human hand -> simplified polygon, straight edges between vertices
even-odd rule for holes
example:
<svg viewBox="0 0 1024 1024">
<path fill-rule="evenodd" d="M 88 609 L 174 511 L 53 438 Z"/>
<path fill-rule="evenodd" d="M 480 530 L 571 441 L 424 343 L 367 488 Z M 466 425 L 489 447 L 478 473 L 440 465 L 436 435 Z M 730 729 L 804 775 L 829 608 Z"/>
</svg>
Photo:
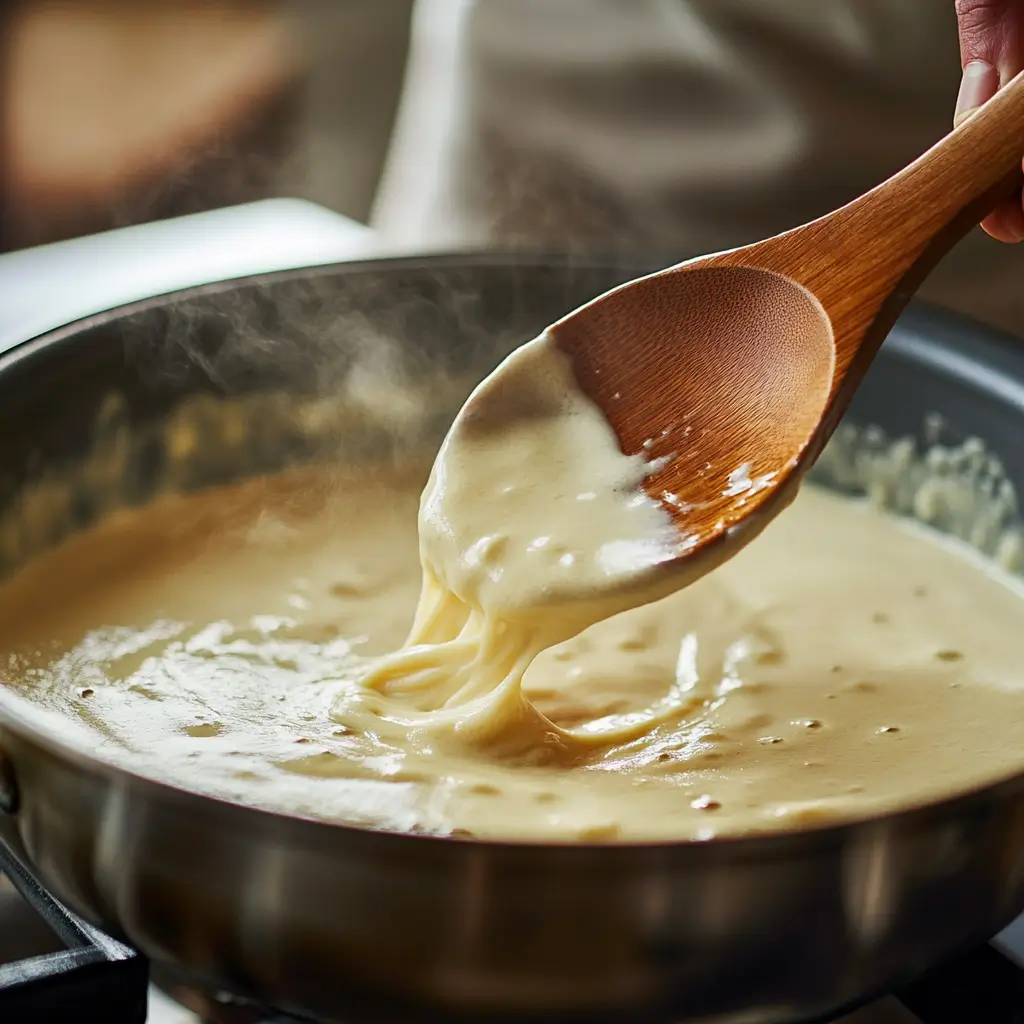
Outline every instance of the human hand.
<svg viewBox="0 0 1024 1024">
<path fill-rule="evenodd" d="M 961 59 L 964 75 L 956 105 L 954 125 L 958 125 L 1024 68 L 1024 0 L 956 0 Z M 1024 242 L 1024 198 L 1019 191 L 1015 197 L 1002 204 L 982 222 L 982 228 L 993 237 L 1004 242 Z"/>
</svg>

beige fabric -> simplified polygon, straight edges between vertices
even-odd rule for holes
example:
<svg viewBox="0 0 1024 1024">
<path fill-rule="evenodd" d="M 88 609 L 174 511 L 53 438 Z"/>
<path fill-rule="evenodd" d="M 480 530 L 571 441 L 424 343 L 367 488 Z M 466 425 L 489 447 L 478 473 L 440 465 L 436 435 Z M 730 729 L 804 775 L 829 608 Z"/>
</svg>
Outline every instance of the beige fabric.
<svg viewBox="0 0 1024 1024">
<path fill-rule="evenodd" d="M 949 129 L 960 76 L 953 4 L 944 0 L 541 0 L 420 0 L 414 19 L 412 50 L 393 148 L 378 197 L 375 223 L 394 243 L 421 248 L 510 245 L 568 245 L 591 249 L 651 248 L 682 256 L 744 244 L 820 215 L 865 190 L 910 160 Z M 977 233 L 944 263 L 925 288 L 926 296 L 1024 334 L 1024 249 L 999 246 Z"/>
</svg>

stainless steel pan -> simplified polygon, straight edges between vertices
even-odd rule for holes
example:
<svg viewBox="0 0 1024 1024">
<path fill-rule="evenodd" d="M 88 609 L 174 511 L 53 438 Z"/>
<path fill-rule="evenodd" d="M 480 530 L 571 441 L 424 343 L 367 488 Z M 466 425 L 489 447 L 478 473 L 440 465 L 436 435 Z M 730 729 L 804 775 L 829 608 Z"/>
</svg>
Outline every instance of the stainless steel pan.
<svg viewBox="0 0 1024 1024">
<path fill-rule="evenodd" d="M 193 983 L 246 995 L 289 1011 L 355 1021 L 370 1009 L 423 1018 L 687 1020 L 746 1023 L 809 1020 L 865 1000 L 996 931 L 1024 907 L 1024 776 L 945 803 L 848 826 L 736 841 L 615 846 L 538 845 L 457 840 L 361 831 L 232 805 L 144 779 L 101 762 L 85 745 L 58 734 L 45 714 L 0 688 L 0 797 L 40 878 L 72 907 Z M 447 381 L 415 430 L 390 424 L 386 405 L 375 409 L 372 429 L 340 425 L 341 437 L 312 436 L 269 414 L 252 419 L 246 446 L 227 449 L 214 428 L 177 483 L 190 488 L 319 457 L 374 458 L 411 442 L 435 446 L 464 391 L 508 350 L 571 307 L 644 268 L 520 256 L 386 261 L 288 273 L 182 293 L 90 319 L 24 345 L 0 359 L 0 555 L 4 572 L 116 502 L 147 500 L 168 457 L 153 427 L 190 396 L 206 392 L 211 404 L 285 390 L 294 397 L 336 392 L 358 365 L 420 381 Z M 963 432 L 985 437 L 1018 483 L 1024 482 L 1024 350 L 959 319 L 919 308 L 908 313 L 894 332 L 851 415 L 900 435 L 915 432 L 928 412 L 939 410 Z M 36 480 L 80 463 L 105 416 L 129 427 L 135 440 L 117 487 L 105 494 L 86 478 L 42 530 L 19 518 L 18 497 Z"/>
</svg>

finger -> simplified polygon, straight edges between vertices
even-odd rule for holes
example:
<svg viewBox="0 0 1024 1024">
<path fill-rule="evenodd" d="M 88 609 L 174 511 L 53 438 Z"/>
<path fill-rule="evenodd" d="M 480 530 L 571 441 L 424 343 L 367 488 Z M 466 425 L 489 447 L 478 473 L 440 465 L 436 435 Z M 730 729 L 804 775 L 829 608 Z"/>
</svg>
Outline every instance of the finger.
<svg viewBox="0 0 1024 1024">
<path fill-rule="evenodd" d="M 1000 84 L 1005 84 L 1024 67 L 1024 0 L 955 0 L 962 65 L 965 69 L 971 62 L 983 62 L 997 69 Z"/>
<path fill-rule="evenodd" d="M 954 114 L 954 126 L 959 125 L 1024 68 L 1024 0 L 955 0 L 963 76 Z M 995 239 L 1005 242 L 1024 242 L 1024 207 L 1019 194 L 1012 199 L 1002 204 L 982 222 L 983 229 Z"/>
<path fill-rule="evenodd" d="M 990 235 L 998 241 L 1015 243 L 1024 241 L 1024 203 L 1019 193 L 1016 197 L 1002 204 L 982 222 L 983 229 Z"/>
<path fill-rule="evenodd" d="M 954 127 L 956 127 L 972 114 L 984 103 L 993 97 L 998 90 L 1000 82 L 1000 76 L 997 68 L 985 61 L 976 59 L 970 61 L 964 66 L 962 79 L 956 103 L 954 115 Z"/>
</svg>

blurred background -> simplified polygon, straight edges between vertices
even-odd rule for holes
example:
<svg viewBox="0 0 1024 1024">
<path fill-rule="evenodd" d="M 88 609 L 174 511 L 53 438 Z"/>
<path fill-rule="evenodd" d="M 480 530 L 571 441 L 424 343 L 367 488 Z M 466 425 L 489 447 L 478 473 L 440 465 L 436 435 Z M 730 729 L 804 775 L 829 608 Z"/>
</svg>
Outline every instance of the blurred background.
<svg viewBox="0 0 1024 1024">
<path fill-rule="evenodd" d="M 960 73 L 953 3 L 942 0 L 505 0 L 10 0 L 0 8 L 3 102 L 0 252 L 270 197 L 305 198 L 372 227 L 390 251 L 522 246 L 657 253 L 669 261 L 754 241 L 828 212 L 894 172 L 949 130 Z M 1024 254 L 976 235 L 946 261 L 924 290 L 927 297 L 1024 335 Z"/>
<path fill-rule="evenodd" d="M 141 222 L 276 196 L 306 197 L 365 223 L 387 149 L 405 68 L 413 0 L 288 0 L 281 2 L 170 0 L 75 0 L 59 2 L 25 0 L 4 5 L 4 197 L 0 248 L 6 251 Z"/>
</svg>

